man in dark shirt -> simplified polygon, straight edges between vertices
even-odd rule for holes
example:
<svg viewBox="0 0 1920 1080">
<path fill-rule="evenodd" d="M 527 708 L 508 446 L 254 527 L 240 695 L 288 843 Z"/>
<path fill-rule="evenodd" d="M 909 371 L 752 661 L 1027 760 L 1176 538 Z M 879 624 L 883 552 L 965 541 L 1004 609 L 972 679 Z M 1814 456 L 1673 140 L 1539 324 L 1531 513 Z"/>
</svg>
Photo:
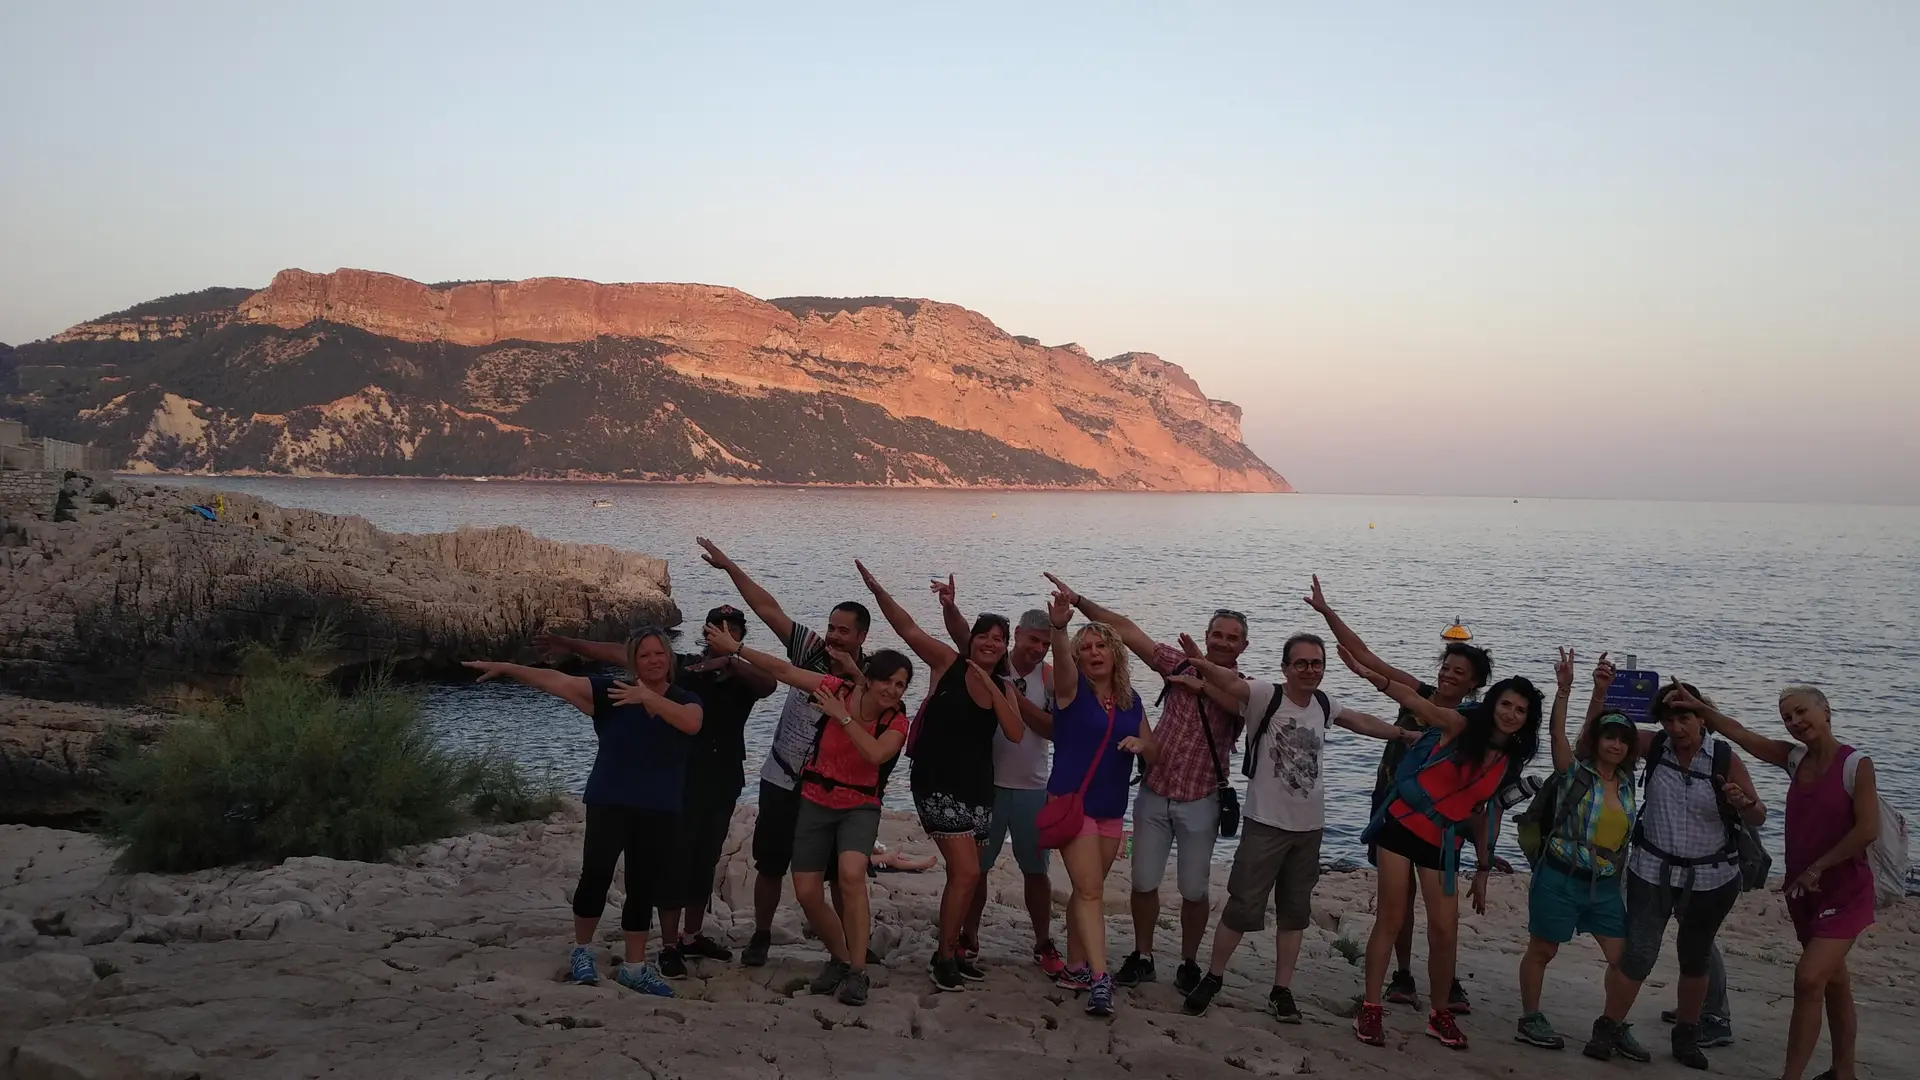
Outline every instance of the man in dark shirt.
<svg viewBox="0 0 1920 1080">
<path fill-rule="evenodd" d="M 744 781 L 744 727 L 754 706 L 778 687 L 772 677 L 731 656 L 717 656 L 705 648 L 701 653 L 679 654 L 675 685 L 698 695 L 706 711 L 701 731 L 692 737 L 686 766 L 681 825 L 671 874 L 660 907 L 662 926 L 660 972 L 667 979 L 685 979 L 687 957 L 731 961 L 732 951 L 700 931 L 713 891 L 717 866 Z M 624 662 L 623 645 L 542 634 L 534 639 L 535 648 L 549 652 L 571 652 L 588 659 L 615 664 Z M 704 621 L 740 641 L 746 637 L 745 614 L 729 604 L 711 609 Z"/>
</svg>

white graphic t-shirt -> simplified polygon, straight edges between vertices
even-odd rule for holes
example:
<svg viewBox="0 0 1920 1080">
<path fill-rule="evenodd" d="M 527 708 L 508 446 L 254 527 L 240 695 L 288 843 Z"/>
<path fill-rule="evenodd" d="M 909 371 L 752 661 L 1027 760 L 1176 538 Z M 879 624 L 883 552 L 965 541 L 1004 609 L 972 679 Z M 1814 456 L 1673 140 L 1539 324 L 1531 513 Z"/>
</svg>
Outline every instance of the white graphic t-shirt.
<svg viewBox="0 0 1920 1080">
<path fill-rule="evenodd" d="M 1250 740 L 1275 693 L 1282 693 L 1281 700 L 1255 750 L 1253 775 L 1248 781 L 1245 817 L 1269 826 L 1292 831 L 1321 830 L 1325 824 L 1322 753 L 1325 733 L 1343 709 L 1337 699 L 1328 697 L 1329 710 L 1324 716 L 1317 698 L 1310 697 L 1304 706 L 1296 704 L 1274 683 L 1256 679 L 1249 681 L 1250 696 L 1243 714 L 1248 725 L 1247 736 Z"/>
</svg>

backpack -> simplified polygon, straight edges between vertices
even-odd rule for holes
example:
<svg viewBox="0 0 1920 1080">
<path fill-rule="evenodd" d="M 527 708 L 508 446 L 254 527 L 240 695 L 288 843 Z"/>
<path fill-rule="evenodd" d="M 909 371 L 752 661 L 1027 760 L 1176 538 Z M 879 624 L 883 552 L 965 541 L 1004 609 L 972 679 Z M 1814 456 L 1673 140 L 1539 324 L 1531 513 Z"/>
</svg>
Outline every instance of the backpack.
<svg viewBox="0 0 1920 1080">
<path fill-rule="evenodd" d="M 1878 836 L 1865 852 L 1874 880 L 1876 910 L 1883 910 L 1896 904 L 1904 897 L 1911 868 L 1908 827 L 1904 817 L 1882 796 L 1877 795 L 1879 822 Z M 1855 750 L 1847 755 L 1843 768 L 1843 785 L 1848 795 L 1853 796 L 1860 754 Z M 1797 746 L 1791 755 L 1789 773 L 1796 772 L 1807 751 Z"/>
<path fill-rule="evenodd" d="M 1575 769 L 1571 776 L 1566 772 L 1555 773 L 1547 779 L 1524 811 L 1515 818 L 1517 841 L 1523 853 L 1536 869 L 1546 861 L 1548 842 L 1554 838 L 1575 839 L 1562 834 L 1568 820 L 1577 810 L 1595 787 L 1597 778 L 1590 768 Z M 1593 847 L 1589 838 L 1581 837 L 1576 841 L 1592 853 L 1597 873 L 1600 860 L 1617 869 L 1627 846 L 1626 842 L 1613 849 Z"/>
<path fill-rule="evenodd" d="M 1711 769 L 1713 792 L 1728 839 L 1720 852 L 1696 858 L 1679 858 L 1661 850 L 1647 838 L 1645 804 L 1635 826 L 1632 842 L 1662 861 L 1667 868 L 1728 864 L 1736 865 L 1742 892 L 1766 888 L 1773 861 L 1761 841 L 1756 827 L 1746 823 L 1726 799 L 1724 788 L 1728 781 L 1733 747 L 1724 740 L 1714 739 Z M 1691 772 L 1666 760 L 1667 734 L 1662 730 L 1653 737 L 1642 782 L 1643 794 L 1649 789 L 1653 775 L 1661 767 Z M 1662 881 L 1667 880 L 1663 869 Z"/>
<path fill-rule="evenodd" d="M 1250 779 L 1254 777 L 1258 744 L 1268 731 L 1273 717 L 1284 700 L 1284 689 L 1279 685 L 1275 685 L 1273 695 L 1257 725 L 1248 737 L 1243 757 L 1243 775 Z M 1323 691 L 1315 689 L 1313 699 L 1321 709 L 1323 726 L 1331 721 L 1331 704 L 1328 695 Z"/>
</svg>

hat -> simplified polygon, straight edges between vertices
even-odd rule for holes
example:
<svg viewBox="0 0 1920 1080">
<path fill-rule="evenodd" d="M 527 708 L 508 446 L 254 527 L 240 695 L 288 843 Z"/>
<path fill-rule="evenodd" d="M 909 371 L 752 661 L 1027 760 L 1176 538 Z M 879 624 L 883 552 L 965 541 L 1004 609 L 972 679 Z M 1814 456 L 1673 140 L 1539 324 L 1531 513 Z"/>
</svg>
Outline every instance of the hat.
<svg viewBox="0 0 1920 1080">
<path fill-rule="evenodd" d="M 713 608 L 706 614 L 705 625 L 726 625 L 730 624 L 738 626 L 744 638 L 746 627 L 746 620 L 743 612 L 731 605 L 724 604 Z"/>
<path fill-rule="evenodd" d="M 1633 730 L 1637 730 L 1637 726 L 1634 720 L 1621 711 L 1609 709 L 1596 718 L 1596 724 L 1599 729 L 1603 729 L 1608 726 L 1621 726 Z"/>
</svg>

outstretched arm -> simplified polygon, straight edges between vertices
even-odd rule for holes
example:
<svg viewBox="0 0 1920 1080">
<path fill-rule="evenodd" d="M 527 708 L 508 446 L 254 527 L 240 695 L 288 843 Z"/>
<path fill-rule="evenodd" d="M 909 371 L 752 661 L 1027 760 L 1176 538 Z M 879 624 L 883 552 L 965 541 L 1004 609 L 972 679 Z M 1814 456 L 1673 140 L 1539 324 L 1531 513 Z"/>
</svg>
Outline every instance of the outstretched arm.
<svg viewBox="0 0 1920 1080">
<path fill-rule="evenodd" d="M 920 628 L 905 608 L 901 606 L 860 561 L 856 559 L 856 567 L 866 585 L 872 593 L 884 617 L 905 642 L 931 669 L 930 678 L 934 683 L 960 656 L 953 647 L 943 644 Z"/>
<path fill-rule="evenodd" d="M 858 723 L 853 722 L 853 715 L 850 703 L 841 699 L 838 695 L 820 688 L 813 691 L 812 699 L 824 713 L 838 723 L 863 758 L 872 764 L 883 764 L 898 754 L 905 741 L 906 733 L 902 726 L 896 725 L 877 737 Z"/>
<path fill-rule="evenodd" d="M 1056 590 L 1050 599 L 1048 611 L 1052 628 L 1051 643 L 1053 656 L 1052 675 L 1056 709 L 1065 709 L 1077 695 L 1079 677 L 1071 643 L 1067 634 L 1067 626 L 1071 617 L 1071 594 L 1063 590 Z"/>
<path fill-rule="evenodd" d="M 1251 683 L 1236 671 L 1214 664 L 1207 659 L 1189 635 L 1181 634 L 1180 642 L 1188 662 L 1195 671 L 1199 672 L 1209 699 L 1236 714 L 1244 708 L 1251 695 Z M 1183 683 L 1191 690 L 1196 687 Z"/>
<path fill-rule="evenodd" d="M 1352 709 L 1343 707 L 1334 724 L 1360 735 L 1389 741 L 1402 740 L 1409 736 L 1417 736 L 1418 732 L 1408 730 L 1374 716 Z"/>
<path fill-rule="evenodd" d="M 466 661 L 462 666 L 479 672 L 478 682 L 490 681 L 495 678 L 505 677 L 543 691 L 570 703 L 590 717 L 594 710 L 592 684 L 587 678 L 568 675 L 553 669 L 490 661 Z"/>
<path fill-rule="evenodd" d="M 708 627 L 706 631 L 708 645 L 716 652 L 736 656 L 780 682 L 811 692 L 817 690 L 826 676 L 820 673 L 797 667 L 783 658 L 745 646 L 717 627 Z"/>
<path fill-rule="evenodd" d="M 1366 666 L 1346 646 L 1337 646 L 1338 653 L 1347 666 L 1374 687 L 1410 711 L 1427 726 L 1438 728 L 1450 736 L 1456 735 L 1465 727 L 1465 717 L 1456 709 L 1438 706 L 1420 695 L 1415 685 L 1400 681 Z"/>
<path fill-rule="evenodd" d="M 1073 590 L 1053 574 L 1046 573 L 1048 580 L 1069 596 L 1070 602 L 1090 620 L 1104 623 L 1112 627 L 1119 635 L 1126 646 L 1152 668 L 1154 664 L 1157 645 L 1137 624 L 1081 595 Z"/>
<path fill-rule="evenodd" d="M 930 586 L 940 604 L 944 629 L 957 650 L 967 651 L 972 629 L 957 606 L 954 578 L 951 574 L 944 583 L 935 578 Z"/>
<path fill-rule="evenodd" d="M 1567 735 L 1567 719 L 1568 703 L 1573 681 L 1575 656 L 1571 649 L 1561 648 L 1555 669 L 1556 679 L 1556 691 L 1551 710 L 1549 740 L 1554 770 L 1558 773 L 1568 770 L 1573 762 L 1573 751 Z M 1595 697 L 1604 697 L 1604 689 L 1596 689 Z M 1592 722 L 1591 714 L 1588 723 Z"/>
<path fill-rule="evenodd" d="M 1417 687 L 1420 681 L 1414 676 L 1387 663 L 1370 650 L 1364 642 L 1332 608 L 1325 599 L 1318 578 L 1314 574 L 1310 594 L 1304 601 L 1325 619 L 1339 646 L 1353 653 L 1365 668 L 1380 673 L 1394 682 L 1404 683 Z"/>
<path fill-rule="evenodd" d="M 708 539 L 697 536 L 696 541 L 703 550 L 702 558 L 710 565 L 727 573 L 742 598 L 782 643 L 791 638 L 794 624 L 773 596 L 757 583 L 737 564 Z"/>
<path fill-rule="evenodd" d="M 1670 691 L 1667 701 L 1669 707 L 1692 712 L 1700 716 L 1708 729 L 1727 738 L 1757 759 L 1782 768 L 1788 768 L 1794 744 L 1783 740 L 1768 739 L 1751 730 L 1693 695 L 1682 686 Z"/>
<path fill-rule="evenodd" d="M 595 641 L 545 633 L 533 637 L 532 644 L 536 651 L 545 654 L 570 653 L 595 662 L 615 666 L 623 666 L 626 662 L 626 648 L 624 643 L 616 642 Z"/>
</svg>

